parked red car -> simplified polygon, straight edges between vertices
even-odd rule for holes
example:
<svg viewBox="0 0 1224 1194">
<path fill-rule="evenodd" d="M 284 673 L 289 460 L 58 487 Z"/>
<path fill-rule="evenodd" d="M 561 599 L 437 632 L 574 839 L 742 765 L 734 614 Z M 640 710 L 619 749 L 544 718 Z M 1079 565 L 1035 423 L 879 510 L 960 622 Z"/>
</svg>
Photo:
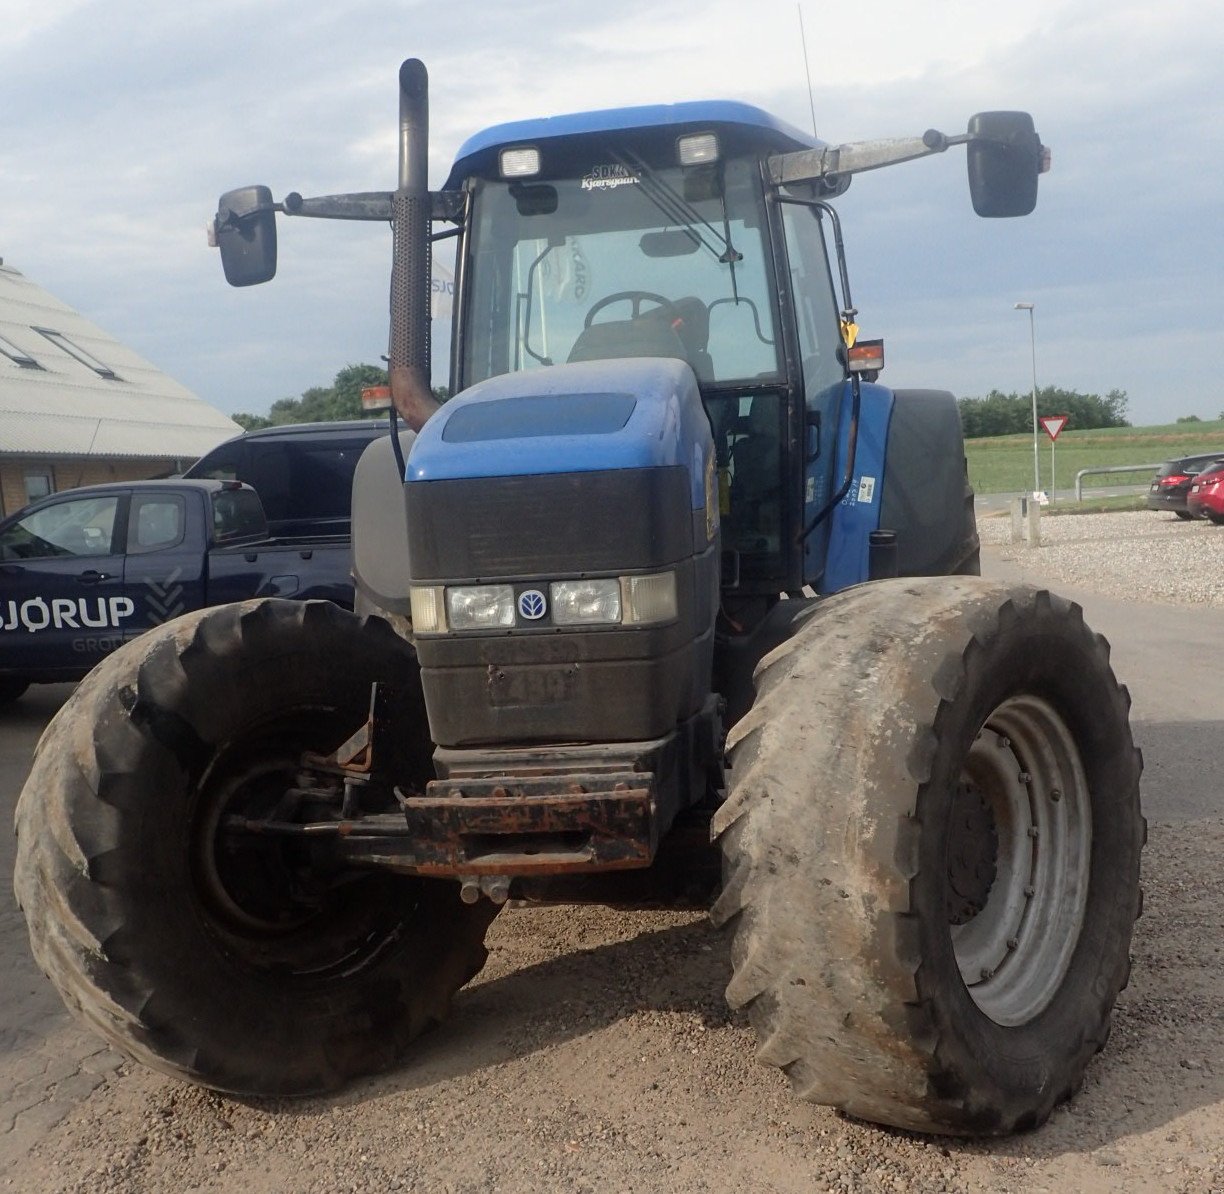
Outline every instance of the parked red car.
<svg viewBox="0 0 1224 1194">
<path fill-rule="evenodd" d="M 1215 524 L 1224 524 L 1224 464 L 1218 464 L 1196 475 L 1186 496 L 1187 511 L 1193 517 L 1205 517 Z"/>
</svg>

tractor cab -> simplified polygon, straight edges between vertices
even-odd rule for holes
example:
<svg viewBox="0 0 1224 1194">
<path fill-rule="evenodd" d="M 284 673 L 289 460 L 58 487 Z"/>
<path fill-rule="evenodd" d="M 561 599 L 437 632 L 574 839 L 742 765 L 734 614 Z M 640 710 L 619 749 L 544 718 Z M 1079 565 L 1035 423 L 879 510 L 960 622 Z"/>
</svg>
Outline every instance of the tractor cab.
<svg viewBox="0 0 1224 1194">
<path fill-rule="evenodd" d="M 445 190 L 467 192 L 471 205 L 461 249 L 461 304 L 456 316 L 452 373 L 459 391 L 500 374 L 610 358 L 671 357 L 688 363 L 697 381 L 715 444 L 725 577 L 739 596 L 794 590 L 804 583 L 799 521 L 805 489 L 814 507 L 830 492 L 835 427 L 846 373 L 819 211 L 770 202 L 766 166 L 769 156 L 814 148 L 813 140 L 748 104 L 716 102 L 622 109 L 492 127 L 461 148 Z"/>
</svg>

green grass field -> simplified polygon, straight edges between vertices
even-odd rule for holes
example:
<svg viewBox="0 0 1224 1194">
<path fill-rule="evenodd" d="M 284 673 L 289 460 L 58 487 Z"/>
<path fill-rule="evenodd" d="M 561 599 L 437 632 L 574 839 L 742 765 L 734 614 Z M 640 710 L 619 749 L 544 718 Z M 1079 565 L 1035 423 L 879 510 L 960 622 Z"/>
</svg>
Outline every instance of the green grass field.
<svg viewBox="0 0 1224 1194">
<path fill-rule="evenodd" d="M 1178 456 L 1224 450 L 1224 420 L 1197 423 L 1081 431 L 1065 430 L 1059 437 L 1055 452 L 1056 478 L 1059 490 L 1073 489 L 1076 474 L 1080 469 L 1155 463 Z M 978 493 L 1023 492 L 1033 488 L 1033 459 L 1031 434 L 966 440 L 970 481 Z M 1153 472 L 1149 468 L 1133 474 L 1114 474 L 1085 478 L 1085 499 L 1091 496 L 1092 488 L 1148 482 Z M 1050 489 L 1050 439 L 1040 432 L 1040 469 L 1042 489 Z"/>
</svg>

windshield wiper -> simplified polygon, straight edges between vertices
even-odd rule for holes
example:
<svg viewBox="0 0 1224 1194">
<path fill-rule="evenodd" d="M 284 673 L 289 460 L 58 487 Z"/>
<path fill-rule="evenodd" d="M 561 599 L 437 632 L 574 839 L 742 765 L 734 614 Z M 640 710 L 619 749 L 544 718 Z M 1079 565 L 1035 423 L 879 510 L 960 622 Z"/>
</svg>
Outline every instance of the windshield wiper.
<svg viewBox="0 0 1224 1194">
<path fill-rule="evenodd" d="M 623 168 L 638 175 L 643 193 L 672 223 L 682 223 L 699 242 L 719 263 L 729 265 L 732 293 L 737 303 L 739 299 L 735 267 L 736 262 L 743 260 L 743 255 L 732 245 L 724 185 L 720 185 L 719 194 L 723 218 L 723 231 L 719 232 L 702 213 L 666 180 L 658 175 L 644 160 L 629 152 L 622 153 L 612 150 L 612 157 Z M 701 228 L 706 229 L 716 241 L 712 244 L 702 233 Z"/>
<path fill-rule="evenodd" d="M 696 208 L 640 158 L 632 154 L 613 151 L 611 156 L 623 168 L 640 176 L 642 190 L 647 196 L 671 222 L 684 224 L 707 250 L 720 262 L 726 264 L 742 260 L 742 256 L 731 244 L 726 210 L 725 195 L 721 195 L 726 232 L 720 233 Z M 702 235 L 700 228 L 705 228 L 717 241 L 713 244 Z"/>
</svg>

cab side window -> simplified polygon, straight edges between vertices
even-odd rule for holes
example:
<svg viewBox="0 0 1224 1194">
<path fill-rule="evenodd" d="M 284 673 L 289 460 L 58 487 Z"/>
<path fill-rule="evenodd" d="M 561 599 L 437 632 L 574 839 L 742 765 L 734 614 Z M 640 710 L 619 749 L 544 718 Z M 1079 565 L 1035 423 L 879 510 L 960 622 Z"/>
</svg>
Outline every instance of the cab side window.
<svg viewBox="0 0 1224 1194">
<path fill-rule="evenodd" d="M 844 380 L 845 370 L 839 356 L 840 339 L 837 306 L 819 216 L 813 208 L 783 203 L 782 210 L 803 365 L 804 382 L 808 406 L 819 408 L 824 405 L 828 392 Z"/>
<path fill-rule="evenodd" d="M 11 560 L 103 556 L 113 554 L 113 541 L 116 517 L 120 499 L 117 494 L 73 499 L 35 510 L 6 529 L 0 537 L 0 559 Z"/>
</svg>

